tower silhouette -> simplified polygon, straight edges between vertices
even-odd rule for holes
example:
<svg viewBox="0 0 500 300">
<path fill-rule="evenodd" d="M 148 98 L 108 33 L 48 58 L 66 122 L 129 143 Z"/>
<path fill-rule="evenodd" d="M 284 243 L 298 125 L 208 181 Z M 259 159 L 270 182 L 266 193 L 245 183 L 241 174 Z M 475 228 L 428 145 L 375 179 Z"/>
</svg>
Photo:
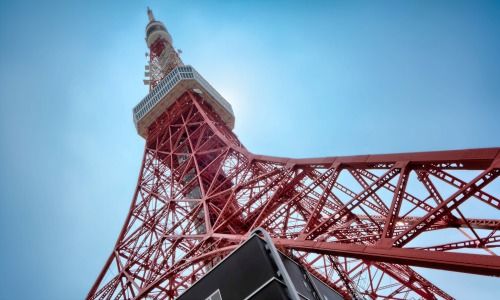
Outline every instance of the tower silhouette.
<svg viewBox="0 0 500 300">
<path fill-rule="evenodd" d="M 150 86 L 150 92 L 132 111 L 138 133 L 146 140 L 141 169 L 130 209 L 113 251 L 88 294 L 87 299 L 171 299 L 178 296 L 245 240 L 254 229 L 261 227 L 270 233 L 276 247 L 298 262 L 312 274 L 347 298 L 394 299 L 454 299 L 450 295 L 420 275 L 412 266 L 500 277 L 500 259 L 494 252 L 500 244 L 500 181 L 500 148 L 302 159 L 282 158 L 257 155 L 247 150 L 232 131 L 235 119 L 231 106 L 193 67 L 184 65 L 173 46 L 171 37 L 163 23 L 157 21 L 148 8 L 149 23 L 146 28 L 146 42 L 150 50 L 145 83 Z"/>
</svg>

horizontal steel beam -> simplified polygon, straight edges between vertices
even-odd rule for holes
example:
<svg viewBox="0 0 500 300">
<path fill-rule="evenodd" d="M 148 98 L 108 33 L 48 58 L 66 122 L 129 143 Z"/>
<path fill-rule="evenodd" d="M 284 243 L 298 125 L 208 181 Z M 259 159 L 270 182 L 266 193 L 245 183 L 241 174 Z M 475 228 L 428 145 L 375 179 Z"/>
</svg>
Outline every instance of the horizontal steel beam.
<svg viewBox="0 0 500 300">
<path fill-rule="evenodd" d="M 275 246 L 315 253 L 351 257 L 366 260 L 383 262 L 429 268 L 473 274 L 495 276 L 500 276 L 500 257 L 498 256 L 459 253 L 453 252 L 441 252 L 400 248 L 385 248 L 374 246 L 369 246 L 354 244 L 343 244 L 327 242 L 320 242 L 308 240 L 297 240 L 273 239 Z"/>
<path fill-rule="evenodd" d="M 500 227 L 500 220 L 494 219 L 465 218 L 466 220 L 469 224 L 468 224 L 462 219 L 458 219 L 450 221 L 443 221 L 437 222 L 438 227 L 439 226 L 451 228 L 468 228 L 469 225 L 475 229 L 483 229 L 494 230 Z M 373 220 L 379 222 L 385 222 L 386 216 L 374 215 L 370 216 L 362 215 L 356 215 L 357 218 L 361 220 Z M 412 216 L 399 219 L 399 221 L 408 224 L 414 224 L 421 221 L 423 216 L 417 217 Z"/>
<path fill-rule="evenodd" d="M 433 164 L 443 165 L 450 162 L 450 167 L 442 167 L 445 169 L 467 169 L 478 170 L 487 168 L 495 159 L 500 159 L 500 147 L 494 148 L 483 148 L 458 150 L 404 153 L 385 154 L 369 155 L 345 156 L 297 159 L 281 157 L 277 157 L 247 153 L 249 157 L 258 161 L 270 162 L 274 162 L 298 166 L 314 164 L 327 166 L 336 163 L 342 164 L 346 167 L 361 168 L 368 167 L 373 168 L 373 164 L 393 163 L 403 161 L 411 162 L 418 170 L 418 165 Z"/>
</svg>

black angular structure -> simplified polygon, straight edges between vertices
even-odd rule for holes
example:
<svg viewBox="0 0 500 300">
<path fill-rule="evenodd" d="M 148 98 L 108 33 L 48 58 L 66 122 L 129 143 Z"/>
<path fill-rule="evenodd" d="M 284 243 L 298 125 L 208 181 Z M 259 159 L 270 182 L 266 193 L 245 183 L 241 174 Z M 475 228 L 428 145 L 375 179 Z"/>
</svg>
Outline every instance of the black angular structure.
<svg viewBox="0 0 500 300">
<path fill-rule="evenodd" d="M 275 248 L 265 231 L 257 230 L 263 233 L 263 239 L 255 232 L 251 237 L 181 295 L 178 299 L 183 300 L 205 299 L 210 300 L 242 300 L 246 299 L 259 300 L 289 299 L 298 300 L 343 300 L 342 296 L 314 276 L 310 274 L 301 266 Z"/>
</svg>

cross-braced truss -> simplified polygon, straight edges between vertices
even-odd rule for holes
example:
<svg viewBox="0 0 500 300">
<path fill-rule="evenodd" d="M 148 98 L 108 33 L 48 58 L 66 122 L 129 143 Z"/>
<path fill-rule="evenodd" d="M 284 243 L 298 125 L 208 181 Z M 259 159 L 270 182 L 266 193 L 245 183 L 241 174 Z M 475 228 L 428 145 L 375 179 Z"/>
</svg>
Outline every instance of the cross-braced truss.
<svg viewBox="0 0 500 300">
<path fill-rule="evenodd" d="M 149 80 L 145 81 L 149 84 L 150 90 L 154 89 L 162 79 L 174 69 L 179 66 L 183 65 L 182 61 L 179 56 L 178 52 L 173 48 L 172 44 L 164 39 L 159 38 L 151 45 L 149 54 L 150 58 L 149 63 L 149 72 L 148 74 Z"/>
<path fill-rule="evenodd" d="M 262 227 L 271 234 L 277 247 L 298 261 L 312 273 L 348 298 L 397 299 L 454 299 L 418 273 L 411 266 L 417 266 L 486 275 L 500 276 L 500 259 L 495 252 L 500 244 L 500 179 L 500 148 L 438 152 L 303 159 L 274 158 L 252 154 L 237 139 L 199 95 L 186 92 L 149 129 L 140 176 L 130 210 L 115 247 L 89 294 L 87 299 L 170 299 L 179 295 L 248 237 L 253 228 Z"/>
</svg>

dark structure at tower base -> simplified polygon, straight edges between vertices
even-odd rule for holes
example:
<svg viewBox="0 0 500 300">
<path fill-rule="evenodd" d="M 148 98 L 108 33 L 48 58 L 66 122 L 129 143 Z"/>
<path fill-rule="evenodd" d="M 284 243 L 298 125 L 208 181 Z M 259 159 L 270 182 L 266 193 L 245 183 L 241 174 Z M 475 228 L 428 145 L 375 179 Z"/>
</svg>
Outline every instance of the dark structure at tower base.
<svg viewBox="0 0 500 300">
<path fill-rule="evenodd" d="M 273 255 L 274 246 L 271 246 L 257 235 L 253 235 L 245 242 L 187 290 L 178 298 L 179 300 L 202 299 L 216 300 L 237 299 L 267 300 L 272 299 L 292 299 L 294 293 L 300 299 L 319 300 L 340 300 L 344 298 L 324 283 L 309 273 L 301 266 L 280 252 L 276 252 L 277 256 Z M 292 287 L 285 279 L 286 275 L 292 281 Z M 275 256 L 282 261 L 276 261 Z M 284 271 L 279 267 L 284 265 Z"/>
</svg>

